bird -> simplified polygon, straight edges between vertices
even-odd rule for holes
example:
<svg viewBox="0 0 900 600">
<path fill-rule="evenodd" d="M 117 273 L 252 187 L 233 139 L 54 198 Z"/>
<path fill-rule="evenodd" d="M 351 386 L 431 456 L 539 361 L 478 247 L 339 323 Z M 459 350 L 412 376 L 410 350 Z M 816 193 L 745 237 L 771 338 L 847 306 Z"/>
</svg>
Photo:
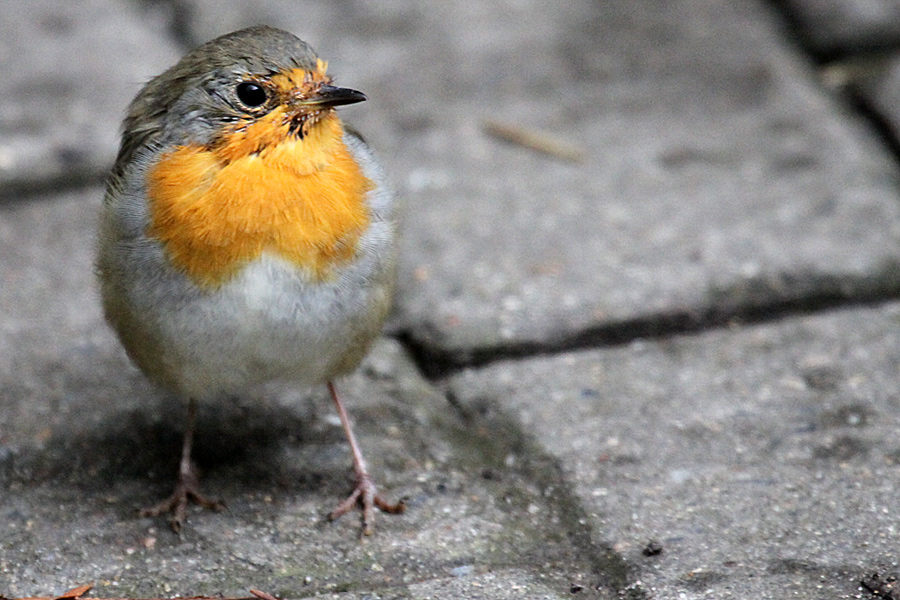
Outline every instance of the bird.
<svg viewBox="0 0 900 600">
<path fill-rule="evenodd" d="M 326 385 L 349 442 L 355 475 L 353 492 L 327 515 L 331 520 L 360 507 L 364 535 L 372 534 L 375 511 L 402 513 L 406 503 L 388 501 L 380 494 L 368 469 L 334 380 L 356 369 L 380 331 L 394 297 L 397 261 L 395 195 L 367 142 L 339 118 L 335 108 L 367 100 L 363 92 L 335 85 L 325 63 L 307 43 L 285 30 L 259 25 L 219 36 L 187 53 L 174 66 L 148 81 L 130 103 L 123 122 L 120 148 L 107 182 L 100 214 L 95 265 L 104 315 L 133 363 L 153 382 L 187 402 L 187 416 L 176 488 L 170 497 L 141 511 L 146 518 L 171 513 L 171 529 L 180 533 L 190 501 L 212 510 L 224 505 L 201 492 L 197 467 L 191 457 L 198 403 L 214 403 L 272 381 Z"/>
</svg>

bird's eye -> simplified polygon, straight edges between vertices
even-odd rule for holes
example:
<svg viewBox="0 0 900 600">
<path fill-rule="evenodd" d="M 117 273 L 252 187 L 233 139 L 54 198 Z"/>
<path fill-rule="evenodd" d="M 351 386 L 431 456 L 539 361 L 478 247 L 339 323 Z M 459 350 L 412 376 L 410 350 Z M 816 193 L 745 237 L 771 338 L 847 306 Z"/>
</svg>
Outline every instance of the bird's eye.
<svg viewBox="0 0 900 600">
<path fill-rule="evenodd" d="M 267 95 L 265 89 L 256 83 L 250 82 L 242 82 L 237 86 L 236 91 L 238 99 L 245 105 L 252 108 L 258 107 L 265 103 L 267 99 Z"/>
</svg>

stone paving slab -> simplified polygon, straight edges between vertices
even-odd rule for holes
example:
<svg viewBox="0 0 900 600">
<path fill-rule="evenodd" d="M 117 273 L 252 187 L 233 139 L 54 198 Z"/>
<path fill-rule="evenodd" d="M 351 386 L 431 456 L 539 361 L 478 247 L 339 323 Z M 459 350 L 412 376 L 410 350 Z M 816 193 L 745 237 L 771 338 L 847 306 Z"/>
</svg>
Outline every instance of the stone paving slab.
<svg viewBox="0 0 900 600">
<path fill-rule="evenodd" d="M 887 46 L 900 44 L 900 5 L 894 0 L 782 0 L 781 2 L 792 16 L 803 39 L 814 52 L 824 55 L 844 55 L 860 52 L 882 49 Z"/>
<path fill-rule="evenodd" d="M 92 275 L 93 231 L 102 190 L 91 188 L 53 198 L 0 205 L 0 315 L 0 581 L 0 596 L 14 597 L 56 593 L 90 581 L 100 597 L 157 597 L 176 594 L 239 595 L 252 586 L 289 599 L 342 592 L 342 597 L 420 597 L 452 591 L 458 597 L 522 597 L 566 597 L 572 585 L 590 585 L 605 568 L 605 579 L 624 585 L 627 573 L 609 548 L 607 558 L 584 558 L 583 547 L 568 537 L 576 526 L 545 491 L 557 472 L 535 473 L 506 464 L 516 442 L 515 432 L 470 432 L 443 396 L 422 378 L 397 341 L 382 340 L 357 374 L 339 383 L 371 469 L 390 498 L 406 497 L 410 509 L 404 516 L 380 516 L 374 537 L 359 541 L 360 522 L 355 514 L 328 525 L 323 517 L 351 488 L 350 456 L 343 433 L 324 390 L 272 388 L 230 403 L 201 405 L 195 456 L 205 474 L 204 489 L 228 502 L 226 513 L 192 512 L 181 538 L 169 531 L 164 519 L 140 519 L 134 511 L 161 499 L 173 486 L 186 408 L 153 388 L 129 363 L 101 318 Z"/>
<path fill-rule="evenodd" d="M 258 2 L 223 6 L 210 0 L 139 4 L 93 0 L 70 5 L 49 1 L 0 7 L 3 62 L 13 83 L 16 93 L 0 97 L 0 194 L 0 496 L 0 596 L 49 594 L 92 580 L 99 596 L 244 594 L 251 585 L 283 597 L 399 598 L 716 597 L 856 597 L 862 576 L 896 572 L 898 353 L 900 305 L 788 318 L 766 325 L 552 355 L 565 341 L 640 322 L 745 312 L 827 298 L 882 298 L 900 290 L 897 168 L 870 130 L 825 94 L 765 3 L 713 0 L 575 2 L 355 3 Z M 427 382 L 396 340 L 384 340 L 342 388 L 372 469 L 390 496 L 408 498 L 408 515 L 379 518 L 375 537 L 359 542 L 356 518 L 325 524 L 321 518 L 351 485 L 346 444 L 323 391 L 275 388 L 201 411 L 197 453 L 207 491 L 229 502 L 225 514 L 193 513 L 180 539 L 158 519 L 138 519 L 133 510 L 168 493 L 176 464 L 183 410 L 134 371 L 101 319 L 91 271 L 93 228 L 102 191 L 97 186 L 52 196 L 34 191 L 94 180 L 112 158 L 120 112 L 141 83 L 176 60 L 174 31 L 196 42 L 257 21 L 289 28 L 316 45 L 342 83 L 368 92 L 371 102 L 343 110 L 378 149 L 407 203 L 400 303 L 393 325 L 421 354 L 455 361 L 525 347 L 538 356 L 461 372 L 441 387 Z M 563 161 L 494 139 L 485 133 L 484 119 L 550 131 L 584 149 L 584 163 Z"/>
<path fill-rule="evenodd" d="M 76 2 L 62 2 L 58 0 L 37 0 L 26 2 L 0 2 L 0 72 L 4 81 L 4 89 L 0 96 L 0 194 L 7 196 L 19 191 L 100 180 L 112 164 L 117 149 L 119 126 L 127 104 L 145 81 L 174 62 L 180 53 L 165 28 L 168 22 L 161 13 L 138 8 L 138 3 L 112 0 L 87 0 Z"/>
<path fill-rule="evenodd" d="M 900 474 L 900 352 L 900 303 L 876 308 L 838 311 L 750 327 L 654 341 L 638 341 L 619 348 L 571 353 L 498 364 L 453 376 L 448 387 L 452 399 L 471 418 L 471 426 L 490 429 L 493 423 L 515 422 L 536 446 L 559 463 L 594 536 L 607 541 L 629 563 L 636 566 L 640 586 L 654 598 L 855 598 L 860 580 L 871 572 L 896 573 Z M 646 550 L 655 540 L 659 554 Z"/>
<path fill-rule="evenodd" d="M 260 2 L 242 13 L 216 10 L 212 1 L 192 0 L 192 30 L 201 38 L 265 18 L 309 38 L 330 61 L 341 82 L 367 91 L 371 102 L 343 112 L 379 149 L 407 202 L 398 327 L 427 352 L 458 361 L 504 349 L 555 344 L 597 329 L 656 318 L 689 318 L 812 297 L 869 295 L 899 289 L 900 225 L 896 168 L 866 128 L 842 111 L 817 84 L 813 72 L 784 40 L 775 15 L 759 1 L 681 0 L 648 6 L 630 1 L 549 3 L 533 0 L 512 3 L 490 0 L 475 5 L 429 1 L 403 13 L 395 3 L 337 8 L 314 5 L 300 12 L 289 2 Z M 483 129 L 484 119 L 550 132 L 585 149 L 584 163 L 569 163 L 491 138 Z"/>
</svg>

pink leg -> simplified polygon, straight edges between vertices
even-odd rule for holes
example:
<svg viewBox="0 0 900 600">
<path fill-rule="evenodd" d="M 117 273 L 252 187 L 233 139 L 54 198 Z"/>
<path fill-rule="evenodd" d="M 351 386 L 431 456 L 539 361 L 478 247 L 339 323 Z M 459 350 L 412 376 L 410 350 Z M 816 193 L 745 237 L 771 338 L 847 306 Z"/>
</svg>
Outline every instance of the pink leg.
<svg viewBox="0 0 900 600">
<path fill-rule="evenodd" d="M 350 445 L 356 477 L 356 485 L 354 490 L 348 498 L 339 504 L 337 508 L 329 514 L 328 519 L 334 520 L 353 509 L 358 504 L 362 506 L 363 516 L 363 535 L 369 535 L 373 534 L 374 511 L 375 507 L 386 513 L 397 514 L 404 512 L 406 507 L 403 501 L 396 503 L 390 503 L 379 495 L 375 484 L 367 470 L 364 459 L 358 445 L 346 411 L 338 396 L 333 382 L 329 381 L 327 385 Z"/>
<path fill-rule="evenodd" d="M 140 515 L 144 517 L 156 517 L 169 512 L 173 513 L 170 523 L 173 530 L 178 533 L 186 519 L 186 508 L 189 500 L 207 509 L 220 510 L 224 507 L 221 502 L 207 497 L 200 493 L 199 479 L 196 467 L 190 457 L 192 448 L 195 423 L 196 404 L 194 400 L 190 398 L 188 408 L 188 422 L 183 443 L 178 482 L 174 491 L 171 496 L 159 503 L 141 510 Z"/>
</svg>

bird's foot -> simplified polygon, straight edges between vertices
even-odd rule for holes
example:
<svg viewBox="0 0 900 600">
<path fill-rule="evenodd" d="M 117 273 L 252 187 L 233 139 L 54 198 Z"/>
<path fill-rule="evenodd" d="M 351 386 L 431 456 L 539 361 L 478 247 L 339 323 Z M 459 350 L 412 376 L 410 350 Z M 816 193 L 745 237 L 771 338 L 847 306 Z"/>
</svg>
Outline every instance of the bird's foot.
<svg viewBox="0 0 900 600">
<path fill-rule="evenodd" d="M 191 461 L 189 469 L 179 475 L 179 480 L 173 493 L 163 501 L 140 510 L 139 514 L 143 517 L 157 517 L 166 513 L 172 513 L 170 525 L 174 532 L 179 533 L 187 517 L 187 507 L 189 500 L 206 509 L 217 511 L 224 509 L 224 503 L 204 495 L 200 492 L 199 479 L 195 467 Z"/>
<path fill-rule="evenodd" d="M 406 510 L 406 505 L 402 499 L 396 503 L 390 503 L 378 494 L 376 486 L 368 473 L 357 475 L 356 487 L 353 492 L 328 515 L 329 521 L 334 521 L 357 506 L 361 507 L 363 515 L 363 535 L 369 535 L 373 534 L 374 514 L 375 508 L 390 514 L 400 514 Z"/>
</svg>

